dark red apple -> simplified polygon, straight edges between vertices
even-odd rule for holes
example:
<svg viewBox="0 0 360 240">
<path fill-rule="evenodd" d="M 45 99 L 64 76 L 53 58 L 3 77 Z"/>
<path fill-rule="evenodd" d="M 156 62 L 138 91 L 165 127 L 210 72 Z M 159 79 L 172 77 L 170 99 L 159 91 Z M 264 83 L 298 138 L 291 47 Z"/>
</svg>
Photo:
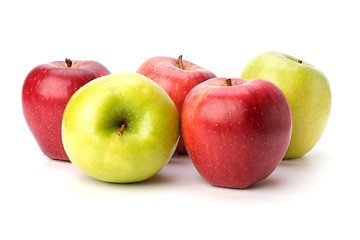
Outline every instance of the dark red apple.
<svg viewBox="0 0 360 240">
<path fill-rule="evenodd" d="M 33 69 L 27 76 L 24 82 L 22 92 L 22 104 L 24 116 L 27 123 L 40 148 L 46 156 L 52 159 L 69 160 L 64 150 L 61 138 L 61 123 L 64 110 L 68 101 L 75 91 L 88 82 L 96 78 L 106 75 L 110 73 L 108 69 L 98 62 L 94 61 L 73 61 L 67 59 L 64 61 L 57 61 L 45 64 L 39 65 Z"/>
<path fill-rule="evenodd" d="M 269 81 L 261 79 L 246 80 L 234 78 L 230 79 L 220 78 L 214 78 L 200 84 L 191 90 L 184 101 L 181 119 L 183 137 L 188 153 L 200 175 L 212 185 L 231 188 L 246 188 L 255 183 L 268 177 L 276 168 L 283 158 L 290 141 L 292 126 L 291 114 L 288 102 L 281 90 Z"/>
<path fill-rule="evenodd" d="M 216 75 L 204 68 L 198 66 L 188 61 L 182 60 L 182 55 L 177 59 L 170 57 L 159 56 L 151 58 L 146 61 L 138 68 L 137 72 L 151 79 L 161 86 L 168 94 L 174 102 L 180 114 L 181 112 L 183 102 L 186 96 L 192 88 L 208 79 L 216 77 Z M 176 152 L 181 153 L 186 153 L 186 151 L 181 135 L 177 147 Z"/>
</svg>

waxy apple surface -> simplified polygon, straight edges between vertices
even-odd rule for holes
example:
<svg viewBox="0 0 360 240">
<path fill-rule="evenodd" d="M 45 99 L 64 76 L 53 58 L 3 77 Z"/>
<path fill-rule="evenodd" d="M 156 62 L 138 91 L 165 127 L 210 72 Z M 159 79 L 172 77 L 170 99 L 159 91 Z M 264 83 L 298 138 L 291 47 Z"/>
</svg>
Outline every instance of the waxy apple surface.
<svg viewBox="0 0 360 240">
<path fill-rule="evenodd" d="M 331 105 L 331 94 L 329 82 L 325 75 L 319 70 L 310 64 L 286 54 L 275 52 L 265 52 L 255 57 L 246 65 L 239 77 L 248 79 L 257 78 L 263 78 L 272 82 L 280 88 L 284 93 L 289 103 L 291 109 L 293 122 L 293 128 L 291 140 L 285 158 L 295 158 L 303 156 L 313 148 L 323 134 L 329 118 Z"/>
<path fill-rule="evenodd" d="M 148 59 L 138 68 L 137 72 L 149 78 L 161 86 L 169 95 L 174 102 L 180 114 L 181 112 L 182 106 L 186 96 L 192 88 L 208 79 L 216 77 L 217 76 L 208 70 L 188 61 L 182 60 L 182 55 L 177 59 L 170 57 L 159 56 Z M 177 153 L 187 153 L 181 136 L 176 151 Z"/>
<path fill-rule="evenodd" d="M 201 176 L 212 185 L 231 188 L 246 188 L 258 181 L 265 179 L 273 172 L 281 161 L 289 144 L 291 133 L 291 115 L 289 106 L 282 91 L 269 81 L 259 79 L 247 80 L 234 78 L 230 79 L 220 78 L 214 78 L 198 85 L 191 90 L 184 102 L 181 119 L 183 138 L 190 157 Z M 231 83 L 229 87 L 226 82 Z"/>
<path fill-rule="evenodd" d="M 180 126 L 180 120 L 178 112 L 172 100 L 162 88 L 145 76 L 135 73 L 118 73 L 99 78 L 87 84 L 78 90 L 71 98 L 65 110 L 62 126 L 62 136 L 65 149 L 72 163 L 89 176 L 102 181 L 119 183 L 136 182 L 144 180 L 154 175 L 167 163 L 174 153 L 179 136 Z"/>
<path fill-rule="evenodd" d="M 95 61 L 72 61 L 66 58 L 66 61 L 57 61 L 40 65 L 31 70 L 24 82 L 22 92 L 22 106 L 25 119 L 42 152 L 48 157 L 52 159 L 69 160 L 64 150 L 61 138 L 61 123 L 64 110 L 68 101 L 75 91 L 85 84 L 94 79 L 111 73 L 103 65 Z"/>
</svg>

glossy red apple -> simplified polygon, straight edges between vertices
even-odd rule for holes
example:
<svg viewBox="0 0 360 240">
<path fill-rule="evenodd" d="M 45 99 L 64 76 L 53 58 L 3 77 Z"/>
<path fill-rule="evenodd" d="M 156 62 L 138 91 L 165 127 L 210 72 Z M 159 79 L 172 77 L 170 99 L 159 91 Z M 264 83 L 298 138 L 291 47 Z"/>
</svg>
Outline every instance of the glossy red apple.
<svg viewBox="0 0 360 240">
<path fill-rule="evenodd" d="M 276 168 L 283 158 L 290 141 L 292 125 L 291 113 L 288 102 L 281 90 L 272 83 L 266 80 L 258 79 L 247 80 L 234 78 L 230 79 L 220 78 L 214 78 L 200 84 L 191 90 L 184 101 L 181 119 L 183 137 L 188 153 L 200 175 L 212 185 L 231 188 L 246 188 L 255 183 L 268 177 Z"/>
<path fill-rule="evenodd" d="M 182 60 L 182 55 L 177 59 L 170 57 L 159 56 L 148 59 L 138 68 L 137 72 L 150 78 L 162 87 L 168 94 L 174 102 L 180 114 L 183 103 L 186 96 L 192 88 L 208 79 L 216 77 L 217 76 L 208 70 L 188 61 Z M 181 153 L 187 153 L 181 136 L 177 147 L 176 152 Z"/>
<path fill-rule="evenodd" d="M 61 123 L 64 110 L 68 101 L 75 91 L 88 82 L 98 77 L 106 75 L 110 73 L 108 69 L 98 62 L 94 61 L 73 61 L 67 59 L 64 61 L 57 61 L 45 64 L 39 65 L 30 71 L 24 82 L 22 92 L 22 104 L 24 116 L 27 123 L 40 148 L 46 156 L 52 159 L 69 160 L 64 150 L 61 138 Z"/>
</svg>

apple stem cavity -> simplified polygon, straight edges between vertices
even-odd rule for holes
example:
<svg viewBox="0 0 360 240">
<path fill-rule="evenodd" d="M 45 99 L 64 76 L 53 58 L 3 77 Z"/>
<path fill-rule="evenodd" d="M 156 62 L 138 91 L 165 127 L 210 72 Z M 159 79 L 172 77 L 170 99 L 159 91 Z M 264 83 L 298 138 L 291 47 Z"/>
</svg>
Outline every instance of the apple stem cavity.
<svg viewBox="0 0 360 240">
<path fill-rule="evenodd" d="M 66 58 L 65 61 L 67 67 L 71 67 L 72 65 L 72 61 L 68 58 Z"/>
<path fill-rule="evenodd" d="M 232 86 L 232 84 L 231 79 L 226 79 L 226 85 L 228 86 Z"/>
<path fill-rule="evenodd" d="M 303 61 L 299 59 L 298 62 L 300 65 Z"/>
<path fill-rule="evenodd" d="M 184 56 L 180 55 L 178 58 L 179 66 L 180 69 L 185 70 L 183 65 L 182 58 Z"/>
<path fill-rule="evenodd" d="M 120 129 L 117 134 L 120 136 L 122 136 L 124 132 L 126 126 L 124 125 L 126 124 L 122 124 L 120 128 Z"/>
</svg>

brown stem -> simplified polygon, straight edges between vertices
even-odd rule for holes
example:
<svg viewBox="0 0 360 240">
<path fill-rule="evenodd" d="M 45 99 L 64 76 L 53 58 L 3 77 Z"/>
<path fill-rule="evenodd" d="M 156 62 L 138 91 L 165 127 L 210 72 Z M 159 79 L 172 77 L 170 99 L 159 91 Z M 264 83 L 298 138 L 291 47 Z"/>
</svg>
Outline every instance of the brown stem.
<svg viewBox="0 0 360 240">
<path fill-rule="evenodd" d="M 226 79 L 226 82 L 227 86 L 232 86 L 232 84 L 231 79 Z"/>
<path fill-rule="evenodd" d="M 179 66 L 180 69 L 185 70 L 183 65 L 182 58 L 184 56 L 180 55 L 178 58 Z"/>
<path fill-rule="evenodd" d="M 124 125 L 126 124 L 122 124 L 119 131 L 118 130 L 118 135 L 121 136 L 122 136 L 122 135 L 124 132 L 126 126 Z"/>
<path fill-rule="evenodd" d="M 67 59 L 66 57 L 65 62 L 67 66 L 67 67 L 71 67 L 72 66 L 72 62 L 68 57 Z"/>
<path fill-rule="evenodd" d="M 302 60 L 298 60 L 298 62 L 300 65 L 303 61 Z"/>
</svg>

